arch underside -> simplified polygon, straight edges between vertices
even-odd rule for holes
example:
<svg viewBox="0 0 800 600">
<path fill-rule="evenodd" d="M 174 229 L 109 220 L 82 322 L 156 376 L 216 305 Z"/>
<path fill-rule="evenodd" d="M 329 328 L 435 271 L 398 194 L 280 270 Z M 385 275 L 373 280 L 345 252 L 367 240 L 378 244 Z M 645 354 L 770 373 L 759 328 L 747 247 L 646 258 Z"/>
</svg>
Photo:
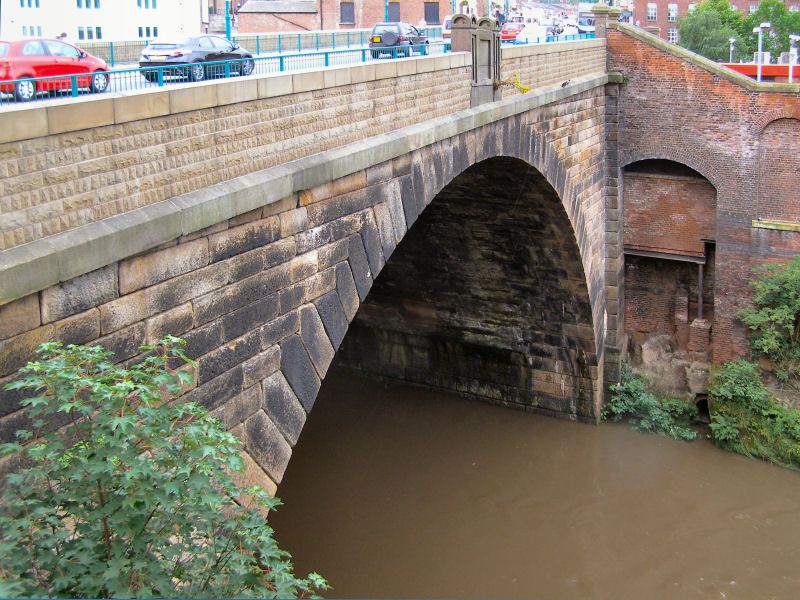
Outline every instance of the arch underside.
<svg viewBox="0 0 800 600">
<path fill-rule="evenodd" d="M 349 330 L 338 356 L 341 363 L 375 374 L 427 386 L 446 389 L 471 397 L 507 406 L 584 420 L 595 420 L 594 398 L 597 379 L 597 365 L 591 307 L 580 254 L 571 225 L 557 193 L 537 170 L 518 159 L 504 157 L 485 160 L 467 169 L 441 190 L 406 235 L 381 272 Z"/>
</svg>

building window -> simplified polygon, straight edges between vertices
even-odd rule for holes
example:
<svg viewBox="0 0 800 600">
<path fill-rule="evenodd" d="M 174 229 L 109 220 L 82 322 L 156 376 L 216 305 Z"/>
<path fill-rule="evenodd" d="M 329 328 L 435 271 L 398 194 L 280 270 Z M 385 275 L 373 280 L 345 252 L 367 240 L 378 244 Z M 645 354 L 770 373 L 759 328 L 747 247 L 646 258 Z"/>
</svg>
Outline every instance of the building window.
<svg viewBox="0 0 800 600">
<path fill-rule="evenodd" d="M 28 35 L 27 30 L 27 26 L 23 25 L 22 28 L 22 34 L 23 36 L 27 36 Z"/>
<path fill-rule="evenodd" d="M 668 31 L 668 42 L 675 44 L 677 43 L 678 39 L 678 32 L 677 28 L 670 28 Z"/>
<path fill-rule="evenodd" d="M 730 5 L 732 11 L 737 12 L 738 10 L 738 6 L 734 4 L 730 4 Z"/>
<path fill-rule="evenodd" d="M 77 6 L 77 8 L 82 8 L 83 6 L 83 0 L 76 0 Z"/>
<path fill-rule="evenodd" d="M 797 5 L 793 5 L 789 7 L 789 12 L 798 12 L 800 9 Z"/>
<path fill-rule="evenodd" d="M 94 7 L 95 9 L 99 9 L 100 7 L 100 0 L 94 0 Z"/>
<path fill-rule="evenodd" d="M 87 39 L 92 40 L 94 36 L 93 35 L 93 31 L 92 27 L 86 27 Z"/>
<path fill-rule="evenodd" d="M 690 3 L 688 6 L 688 10 L 689 12 L 693 12 L 696 6 L 696 4 L 694 3 Z"/>
<path fill-rule="evenodd" d="M 137 0 L 137 6 L 138 8 L 142 8 L 142 0 Z"/>
<path fill-rule="evenodd" d="M 102 28 L 100 27 L 95 27 L 95 38 L 99 40 L 102 39 Z"/>
<path fill-rule="evenodd" d="M 439 6 L 439 2 L 424 2 L 424 16 L 426 24 L 440 24 Z"/>
<path fill-rule="evenodd" d="M 668 4 L 667 11 L 667 20 L 670 22 L 676 22 L 678 17 L 678 4 Z"/>
<path fill-rule="evenodd" d="M 80 40 L 84 40 L 85 38 L 85 31 L 83 26 L 79 26 L 78 29 L 78 39 Z"/>
<path fill-rule="evenodd" d="M 647 21 L 657 21 L 657 5 L 654 3 L 647 3 Z"/>
<path fill-rule="evenodd" d="M 749 4 L 749 13 L 750 15 L 754 14 L 757 10 L 758 6 L 756 5 L 751 4 L 750 6 Z"/>
<path fill-rule="evenodd" d="M 143 38 L 143 27 L 139 26 L 141 27 L 138 27 L 138 34 L 139 38 Z"/>
<path fill-rule="evenodd" d="M 340 7 L 340 23 L 345 24 L 354 24 L 355 22 L 354 2 L 341 2 Z"/>
<path fill-rule="evenodd" d="M 158 28 L 159 27 L 155 26 L 153 28 L 153 38 L 158 37 Z"/>
<path fill-rule="evenodd" d="M 389 2 L 388 4 L 389 22 L 398 22 L 401 20 L 400 15 L 400 2 Z"/>
</svg>

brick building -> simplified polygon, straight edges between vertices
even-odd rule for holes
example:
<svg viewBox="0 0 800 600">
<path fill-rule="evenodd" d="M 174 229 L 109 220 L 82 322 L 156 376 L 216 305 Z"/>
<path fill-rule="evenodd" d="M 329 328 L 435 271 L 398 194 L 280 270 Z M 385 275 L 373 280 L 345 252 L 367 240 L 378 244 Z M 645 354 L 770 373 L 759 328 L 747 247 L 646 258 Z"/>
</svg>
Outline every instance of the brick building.
<svg viewBox="0 0 800 600">
<path fill-rule="evenodd" d="M 369 29 L 376 23 L 384 21 L 387 7 L 381 0 L 249 0 L 238 10 L 238 29 L 240 33 L 256 32 L 355 29 Z M 416 25 L 424 19 L 427 25 L 438 25 L 446 15 L 451 14 L 451 2 L 447 0 L 408 0 L 403 2 L 393 1 L 388 2 L 389 21 L 403 21 Z"/>
<path fill-rule="evenodd" d="M 677 21 L 697 4 L 699 0 L 638 0 L 633 3 L 631 23 L 640 27 L 651 27 L 658 28 L 658 36 L 673 43 L 678 43 L 678 26 Z M 760 0 L 731 0 L 730 4 L 734 9 L 745 15 L 754 12 L 760 4 Z M 783 0 L 788 10 L 792 12 L 800 11 L 800 0 Z"/>
</svg>

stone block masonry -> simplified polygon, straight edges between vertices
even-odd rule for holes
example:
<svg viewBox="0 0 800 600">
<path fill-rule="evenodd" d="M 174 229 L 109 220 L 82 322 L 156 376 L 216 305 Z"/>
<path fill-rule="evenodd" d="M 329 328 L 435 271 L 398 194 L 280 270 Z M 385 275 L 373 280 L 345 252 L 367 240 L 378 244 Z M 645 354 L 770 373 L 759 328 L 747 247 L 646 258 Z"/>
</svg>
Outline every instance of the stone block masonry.
<svg viewBox="0 0 800 600">
<path fill-rule="evenodd" d="M 143 207 L 260 170 L 465 108 L 469 103 L 469 74 L 464 53 L 406 60 L 398 77 L 398 62 L 363 65 L 241 80 L 170 86 L 170 91 L 150 93 L 166 103 L 148 103 L 149 95 L 94 98 L 42 107 L 34 106 L 0 112 L 0 160 L 0 251 Z M 44 127 L 22 127 L 13 122 L 38 116 Z M 107 116 L 100 107 L 112 107 Z M 143 112 L 141 102 L 151 110 Z"/>
<path fill-rule="evenodd" d="M 605 311 L 603 161 L 604 73 L 571 86 L 546 89 L 539 95 L 522 96 L 411 127 L 384 136 L 279 167 L 288 182 L 285 197 L 269 200 L 262 182 L 276 181 L 269 172 L 237 179 L 210 214 L 230 215 L 196 232 L 180 223 L 196 223 L 191 202 L 171 205 L 178 216 L 143 222 L 153 230 L 175 226 L 173 237 L 63 281 L 24 295 L 0 307 L 4 334 L 0 344 L 0 385 L 11 380 L 39 343 L 48 340 L 103 343 L 120 362 L 140 360 L 138 346 L 169 333 L 187 339 L 186 351 L 196 362 L 193 385 L 184 397 L 208 407 L 244 440 L 249 481 L 274 489 L 281 480 L 304 423 L 337 349 L 345 342 L 345 333 L 382 271 L 434 197 L 466 169 L 509 155 L 539 171 L 542 184 L 555 189 L 554 204 L 561 216 L 560 226 L 546 233 L 572 252 L 569 274 L 543 268 L 539 276 L 561 277 L 569 298 L 580 298 L 580 324 L 570 310 L 564 323 L 550 323 L 559 333 L 537 332 L 543 350 L 563 341 L 569 349 L 562 355 L 540 357 L 520 400 L 534 410 L 588 419 L 595 417 L 602 388 L 603 315 Z M 17 394 L 0 391 L 0 439 L 11 440 L 17 429 L 30 426 Z M 125 228 L 109 231 L 97 223 L 107 257 L 120 250 L 112 241 L 128 239 Z M 492 380 L 467 389 L 475 397 L 491 400 Z M 499 352 L 497 377 L 513 375 Z M 579 375 L 567 381 L 557 378 L 557 372 Z M 490 353 L 492 342 L 473 341 Z M 547 320 L 554 321 L 560 313 L 554 306 Z M 581 403 L 571 400 L 578 387 Z M 205 199 L 205 190 L 192 196 Z M 429 382 L 442 375 L 433 371 Z M 490 296 L 481 305 L 491 307 Z M 7 460 L 0 470 L 12 468 Z"/>
</svg>

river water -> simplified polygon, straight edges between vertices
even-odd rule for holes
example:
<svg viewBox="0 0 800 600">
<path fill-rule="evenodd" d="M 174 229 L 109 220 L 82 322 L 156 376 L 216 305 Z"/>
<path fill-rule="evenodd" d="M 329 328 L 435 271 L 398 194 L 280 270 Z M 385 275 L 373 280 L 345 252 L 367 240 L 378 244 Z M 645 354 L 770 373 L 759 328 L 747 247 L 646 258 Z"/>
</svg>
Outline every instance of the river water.
<svg viewBox="0 0 800 600">
<path fill-rule="evenodd" d="M 505 409 L 400 384 L 384 384 L 338 367 L 329 373 L 278 491 L 285 505 L 270 516 L 280 544 L 293 554 L 298 574 L 316 569 L 333 584 L 327 597 L 449 597 L 579 599 L 800 599 L 800 474 L 720 451 L 706 440 L 690 443 L 630 431 L 625 424 L 584 425 Z"/>
</svg>

